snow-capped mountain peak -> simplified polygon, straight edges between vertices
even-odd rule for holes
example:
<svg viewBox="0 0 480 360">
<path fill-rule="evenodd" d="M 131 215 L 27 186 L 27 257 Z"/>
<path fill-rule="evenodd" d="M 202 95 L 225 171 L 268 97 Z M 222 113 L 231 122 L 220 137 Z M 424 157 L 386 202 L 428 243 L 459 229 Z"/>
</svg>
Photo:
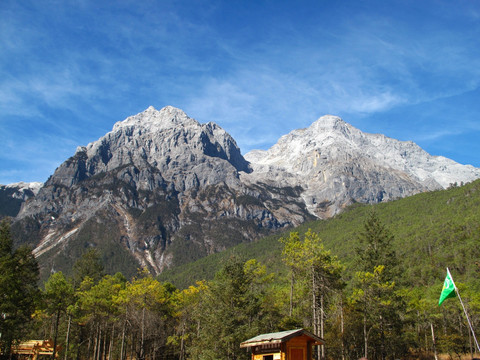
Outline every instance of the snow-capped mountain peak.
<svg viewBox="0 0 480 360">
<path fill-rule="evenodd" d="M 18 183 L 13 183 L 6 185 L 6 188 L 9 188 L 14 189 L 18 191 L 23 191 L 23 192 L 27 190 L 31 191 L 32 193 L 36 195 L 41 187 L 43 186 L 43 182 L 16 182 Z"/>
<path fill-rule="evenodd" d="M 405 196 L 416 192 L 444 188 L 456 182 L 469 182 L 480 177 L 480 169 L 467 165 L 462 165 L 444 157 L 432 156 L 410 141 L 399 141 L 380 134 L 364 133 L 336 116 L 327 115 L 320 118 L 307 128 L 293 131 L 281 137 L 278 142 L 266 151 L 257 150 L 247 153 L 245 157 L 254 169 L 252 176 L 258 181 L 284 183 L 292 185 L 299 184 L 306 189 L 302 196 L 312 212 L 319 216 L 318 201 L 338 202 L 347 203 L 354 199 L 358 199 L 358 195 L 366 192 L 364 201 L 382 201 Z"/>
<path fill-rule="evenodd" d="M 116 123 L 113 128 L 112 132 L 115 132 L 123 128 L 133 127 L 142 128 L 148 131 L 153 131 L 181 126 L 201 126 L 196 120 L 191 118 L 183 111 L 172 106 L 167 106 L 157 111 L 152 105 L 144 111 L 136 115 L 131 116 L 124 120 Z"/>
</svg>

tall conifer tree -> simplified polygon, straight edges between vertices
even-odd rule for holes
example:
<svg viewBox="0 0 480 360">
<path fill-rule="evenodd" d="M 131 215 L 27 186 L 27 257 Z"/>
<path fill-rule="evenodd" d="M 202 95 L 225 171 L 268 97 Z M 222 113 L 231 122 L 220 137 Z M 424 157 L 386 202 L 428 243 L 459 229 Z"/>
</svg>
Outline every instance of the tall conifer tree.
<svg viewBox="0 0 480 360">
<path fill-rule="evenodd" d="M 39 272 L 38 265 L 31 251 L 28 247 L 22 247 L 14 249 L 13 242 L 10 231 L 10 226 L 6 219 L 0 223 L 0 348 L 3 349 L 4 354 L 8 359 L 11 347 L 14 342 L 22 339 L 28 329 L 28 326 L 31 321 L 31 316 L 35 309 L 35 302 L 39 293 L 37 283 L 39 276 Z"/>
</svg>

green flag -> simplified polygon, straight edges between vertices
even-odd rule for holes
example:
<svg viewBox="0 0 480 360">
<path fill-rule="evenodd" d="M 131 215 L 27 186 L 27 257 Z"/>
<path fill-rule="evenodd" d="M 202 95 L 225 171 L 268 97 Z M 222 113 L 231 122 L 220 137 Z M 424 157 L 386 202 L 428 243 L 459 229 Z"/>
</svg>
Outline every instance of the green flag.
<svg viewBox="0 0 480 360">
<path fill-rule="evenodd" d="M 454 297 L 456 296 L 454 283 L 450 273 L 448 269 L 447 268 L 447 273 L 442 290 L 439 301 L 439 307 L 443 302 L 444 300 L 448 298 Z"/>
</svg>

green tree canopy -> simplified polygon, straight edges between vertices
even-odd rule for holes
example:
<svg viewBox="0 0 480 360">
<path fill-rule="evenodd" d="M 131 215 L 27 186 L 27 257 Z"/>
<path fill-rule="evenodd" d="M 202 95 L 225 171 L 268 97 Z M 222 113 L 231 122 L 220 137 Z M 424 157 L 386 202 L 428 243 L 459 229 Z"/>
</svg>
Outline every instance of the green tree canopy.
<svg viewBox="0 0 480 360">
<path fill-rule="evenodd" d="M 28 326 L 31 321 L 31 316 L 35 309 L 35 303 L 38 298 L 38 293 L 37 282 L 39 278 L 39 272 L 38 265 L 31 251 L 28 247 L 21 247 L 14 250 L 9 223 L 4 219 L 0 224 L 0 338 L 0 348 L 4 349 L 4 353 L 8 356 L 12 344 L 16 341 L 22 339 L 24 335 L 28 330 Z"/>
<path fill-rule="evenodd" d="M 381 274 L 381 277 L 386 280 L 392 280 L 398 273 L 398 262 L 393 245 L 394 236 L 379 219 L 376 212 L 372 210 L 363 225 L 363 230 L 359 232 L 357 236 L 361 245 L 356 249 L 358 257 L 357 266 L 360 271 L 368 272 L 372 272 L 374 268 L 380 265 L 384 265 L 384 270 Z"/>
<path fill-rule="evenodd" d="M 64 276 L 62 272 L 58 272 L 51 275 L 47 282 L 45 283 L 44 300 L 46 304 L 47 314 L 55 316 L 54 337 L 54 352 L 51 357 L 55 359 L 55 354 L 56 350 L 59 324 L 61 314 L 67 312 L 67 308 L 74 303 L 74 290 L 72 285 Z"/>
<path fill-rule="evenodd" d="M 263 286 L 268 279 L 262 266 L 255 261 L 244 261 L 233 255 L 225 264 L 223 268 L 217 273 L 215 278 L 201 294 L 202 298 L 199 304 L 199 311 L 194 314 L 194 318 L 198 325 L 198 330 L 190 348 L 190 359 L 248 359 L 249 355 L 244 350 L 239 348 L 239 344 L 246 339 L 266 330 L 261 320 L 266 317 L 267 307 L 263 307 Z"/>
<path fill-rule="evenodd" d="M 98 252 L 95 248 L 90 248 L 83 253 L 80 259 L 77 260 L 73 266 L 73 278 L 75 287 L 79 287 L 83 280 L 87 277 L 92 279 L 94 283 L 98 282 L 104 274 L 104 267 L 100 256 Z"/>
</svg>

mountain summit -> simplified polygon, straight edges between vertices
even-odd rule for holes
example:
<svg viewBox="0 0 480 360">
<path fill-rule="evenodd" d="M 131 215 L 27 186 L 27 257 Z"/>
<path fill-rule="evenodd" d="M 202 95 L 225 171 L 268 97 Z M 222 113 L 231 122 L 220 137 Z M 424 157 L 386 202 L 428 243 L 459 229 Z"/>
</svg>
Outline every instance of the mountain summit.
<svg viewBox="0 0 480 360">
<path fill-rule="evenodd" d="M 233 138 L 215 123 L 200 124 L 180 110 L 169 106 L 158 111 L 151 107 L 143 112 L 115 124 L 112 131 L 96 141 L 78 148 L 73 156 L 60 165 L 34 198 L 24 204 L 17 216 L 14 230 L 24 238 L 31 239 L 34 252 L 46 270 L 67 268 L 86 248 L 94 246 L 101 250 L 110 268 L 132 275 L 139 266 L 146 266 L 156 274 L 173 264 L 185 263 L 244 241 L 248 241 L 276 229 L 300 224 L 311 217 L 299 196 L 300 189 L 265 187 L 261 184 L 243 184 L 239 174 L 247 174 L 252 171 Z"/>
<path fill-rule="evenodd" d="M 61 164 L 34 196 L 26 197 L 12 227 L 18 241 L 29 240 L 45 274 L 53 270 L 67 270 L 87 247 L 97 247 L 101 252 L 108 270 L 132 275 L 140 265 L 157 274 L 174 264 L 182 264 L 242 242 L 251 241 L 277 229 L 298 225 L 307 220 L 332 216 L 354 202 L 375 203 L 447 186 L 455 182 L 467 182 L 480 177 L 480 169 L 458 164 L 448 159 L 429 155 L 412 142 L 402 142 L 379 135 L 364 133 L 335 116 L 323 116 L 306 129 L 296 130 L 280 138 L 277 144 L 265 151 L 252 151 L 243 157 L 234 139 L 224 130 L 214 123 L 201 124 L 176 108 L 168 106 L 160 110 L 150 107 L 144 111 L 115 124 L 111 132 L 86 146 L 80 146 L 72 157 Z"/>
<path fill-rule="evenodd" d="M 327 115 L 320 118 L 307 128 L 296 130 L 280 138 L 276 144 L 266 151 L 255 150 L 245 155 L 254 170 L 252 174 L 256 181 L 261 181 L 303 186 L 304 190 L 302 196 L 309 210 L 318 217 L 328 217 L 338 212 L 344 206 L 356 201 L 370 203 L 390 200 L 423 191 L 445 188 L 456 182 L 469 182 L 480 177 L 480 170 L 469 165 L 462 165 L 443 157 L 430 155 L 411 141 L 403 142 L 378 134 L 370 134 L 362 132 L 336 116 Z"/>
<path fill-rule="evenodd" d="M 162 178 L 175 182 L 176 190 L 182 190 L 194 186 L 197 181 L 203 185 L 226 181 L 232 171 L 248 171 L 248 164 L 243 158 L 233 138 L 221 128 L 213 123 L 202 125 L 195 120 L 189 117 L 181 110 L 169 106 L 158 111 L 151 107 L 140 113 L 114 125 L 113 130 L 98 140 L 83 147 L 79 147 L 71 161 L 67 161 L 61 165 L 47 182 L 69 186 L 96 175 L 134 164 L 143 170 L 152 167 L 159 170 Z M 144 179 L 135 186 L 151 190 L 154 185 Z M 222 171 L 213 172 L 209 171 L 211 167 L 220 167 Z M 185 176 L 179 177 L 180 172 Z"/>
<path fill-rule="evenodd" d="M 194 119 L 188 117 L 185 112 L 177 108 L 171 106 L 167 106 L 158 111 L 152 105 L 143 112 L 116 123 L 113 128 L 113 132 L 123 127 L 127 127 L 131 126 L 140 127 L 150 131 L 160 129 L 165 129 L 180 126 L 199 126 L 200 124 Z"/>
</svg>

